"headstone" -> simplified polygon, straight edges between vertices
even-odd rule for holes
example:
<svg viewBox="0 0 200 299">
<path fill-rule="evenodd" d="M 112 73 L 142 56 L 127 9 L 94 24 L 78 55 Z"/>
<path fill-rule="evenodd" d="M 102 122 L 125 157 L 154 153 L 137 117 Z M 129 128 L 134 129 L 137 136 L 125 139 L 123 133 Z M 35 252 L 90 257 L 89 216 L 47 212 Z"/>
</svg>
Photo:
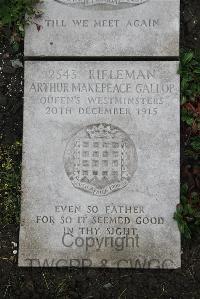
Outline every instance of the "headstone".
<svg viewBox="0 0 200 299">
<path fill-rule="evenodd" d="M 180 0 L 44 0 L 40 7 L 43 14 L 41 18 L 36 18 L 33 24 L 27 27 L 25 43 L 25 55 L 30 56 L 122 56 L 179 56 L 179 10 Z"/>
<path fill-rule="evenodd" d="M 180 268 L 180 235 L 173 215 L 179 200 L 179 78 L 177 74 L 178 62 L 172 61 L 135 62 L 131 61 L 50 61 L 25 62 L 24 137 L 23 160 L 23 193 L 20 238 L 19 265 L 37 267 L 41 266 L 52 267 L 70 266 L 89 267 L 153 268 Z"/>
</svg>

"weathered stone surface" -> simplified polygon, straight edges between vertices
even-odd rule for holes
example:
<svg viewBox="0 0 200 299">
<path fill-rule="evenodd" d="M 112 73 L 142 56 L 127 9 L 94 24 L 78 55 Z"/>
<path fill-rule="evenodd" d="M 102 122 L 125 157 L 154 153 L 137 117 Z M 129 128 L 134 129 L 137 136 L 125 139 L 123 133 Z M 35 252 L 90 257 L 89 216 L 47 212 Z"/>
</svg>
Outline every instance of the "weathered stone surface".
<svg viewBox="0 0 200 299">
<path fill-rule="evenodd" d="M 180 235 L 173 215 L 179 200 L 179 78 L 177 74 L 178 62 L 155 62 L 106 61 L 96 62 L 92 61 L 38 62 L 26 62 L 25 71 L 24 138 L 23 171 L 23 194 L 20 237 L 19 266 L 72 266 L 150 268 L 175 268 L 180 266 Z"/>
<path fill-rule="evenodd" d="M 179 56 L 179 0 L 127 0 L 123 1 L 101 0 L 88 1 L 60 0 L 44 0 L 41 9 L 44 13 L 42 17 L 35 19 L 35 22 L 26 29 L 25 48 L 25 55 L 30 56 Z"/>
</svg>

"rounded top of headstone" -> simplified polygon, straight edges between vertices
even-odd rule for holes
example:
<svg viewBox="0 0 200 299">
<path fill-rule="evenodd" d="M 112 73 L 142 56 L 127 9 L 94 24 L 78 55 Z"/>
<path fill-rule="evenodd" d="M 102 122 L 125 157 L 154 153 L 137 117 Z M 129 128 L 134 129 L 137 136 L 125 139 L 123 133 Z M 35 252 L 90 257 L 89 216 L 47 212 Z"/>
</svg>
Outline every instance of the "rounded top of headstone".
<svg viewBox="0 0 200 299">
<path fill-rule="evenodd" d="M 112 10 L 128 8 L 140 5 L 148 1 L 149 0 L 53 0 L 60 4 L 70 6 L 76 8 L 84 9 L 103 10 Z"/>
</svg>

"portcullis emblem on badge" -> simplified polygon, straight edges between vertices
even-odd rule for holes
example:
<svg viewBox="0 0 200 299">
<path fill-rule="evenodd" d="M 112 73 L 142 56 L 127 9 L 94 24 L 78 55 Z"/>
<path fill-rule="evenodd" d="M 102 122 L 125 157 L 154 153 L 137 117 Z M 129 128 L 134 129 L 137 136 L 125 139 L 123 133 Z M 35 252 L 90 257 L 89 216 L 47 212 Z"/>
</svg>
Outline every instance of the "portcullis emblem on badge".
<svg viewBox="0 0 200 299">
<path fill-rule="evenodd" d="M 117 127 L 113 126 L 114 125 L 99 123 L 101 124 L 90 125 L 79 130 L 76 134 L 72 136 L 67 146 L 64 156 L 64 162 L 65 170 L 70 180 L 74 187 L 98 196 L 103 196 L 123 188 L 128 184 L 137 167 L 137 156 L 135 147 L 133 142 L 130 138 L 127 133 Z"/>
</svg>

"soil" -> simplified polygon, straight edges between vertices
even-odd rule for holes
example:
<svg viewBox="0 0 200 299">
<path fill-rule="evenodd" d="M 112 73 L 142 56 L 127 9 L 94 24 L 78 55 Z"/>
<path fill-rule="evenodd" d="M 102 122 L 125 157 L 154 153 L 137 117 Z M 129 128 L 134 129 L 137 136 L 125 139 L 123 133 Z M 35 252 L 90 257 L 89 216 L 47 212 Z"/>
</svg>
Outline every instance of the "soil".
<svg viewBox="0 0 200 299">
<path fill-rule="evenodd" d="M 0 225 L 0 298 L 60 298 L 73 299 L 77 298 L 84 299 L 99 299 L 103 298 L 136 299 L 142 298 L 153 299 L 161 298 L 172 299 L 196 299 L 200 298 L 200 236 L 196 236 L 192 241 L 182 241 L 182 268 L 175 270 L 167 270 L 107 269 L 26 269 L 17 267 L 17 248 L 19 228 L 18 224 Z M 11 144 L 22 137 L 23 92 L 23 68 L 18 65 L 14 67 L 12 61 L 18 59 L 23 62 L 23 48 L 16 51 L 11 47 L 6 36 L 10 35 L 10 31 L 4 32 L 5 36 L 0 42 L 0 74 L 1 78 L 0 83 L 0 130 L 3 137 L 2 141 L 6 144 Z M 184 0 L 181 4 L 181 48 L 200 49 L 200 0 Z"/>
<path fill-rule="evenodd" d="M 200 299 L 200 236 L 190 242 L 183 241 L 182 269 L 174 270 L 163 270 L 111 269 L 65 269 L 61 268 L 57 269 L 39 268 L 21 268 L 17 267 L 17 257 L 14 253 L 15 248 L 13 242 L 18 242 L 18 226 L 14 225 L 9 225 L 0 228 L 0 237 L 1 241 L 0 254 L 0 275 L 1 279 L 0 284 L 0 298 L 44 298 L 87 299 L 144 299 Z"/>
<path fill-rule="evenodd" d="M 198 0 L 180 0 L 181 2 L 181 18 L 180 22 L 181 24 L 181 28 L 180 33 L 181 31 L 180 38 L 180 48 L 191 49 L 200 49 L 200 1 Z"/>
</svg>

